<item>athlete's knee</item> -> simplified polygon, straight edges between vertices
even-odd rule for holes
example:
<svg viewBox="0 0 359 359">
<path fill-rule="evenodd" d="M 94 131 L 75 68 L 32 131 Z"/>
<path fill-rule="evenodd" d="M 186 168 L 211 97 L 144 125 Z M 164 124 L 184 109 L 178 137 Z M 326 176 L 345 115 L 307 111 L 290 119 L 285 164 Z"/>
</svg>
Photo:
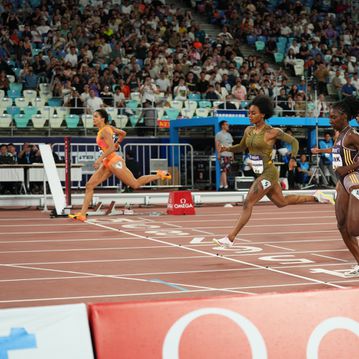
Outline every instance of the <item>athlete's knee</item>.
<svg viewBox="0 0 359 359">
<path fill-rule="evenodd" d="M 252 209 L 255 203 L 253 200 L 246 198 L 243 204 L 243 209 Z"/>
<path fill-rule="evenodd" d="M 90 181 L 86 183 L 86 187 L 85 185 L 87 191 L 92 190 L 96 187 L 95 186 L 93 182 Z"/>
<path fill-rule="evenodd" d="M 287 204 L 287 201 L 282 201 L 278 202 L 279 201 L 275 202 L 276 207 L 279 208 L 283 208 L 283 207 L 287 206 L 288 202 Z"/>
<path fill-rule="evenodd" d="M 129 185 L 132 189 L 139 189 L 141 187 L 139 183 L 137 181 L 132 183 Z"/>
</svg>

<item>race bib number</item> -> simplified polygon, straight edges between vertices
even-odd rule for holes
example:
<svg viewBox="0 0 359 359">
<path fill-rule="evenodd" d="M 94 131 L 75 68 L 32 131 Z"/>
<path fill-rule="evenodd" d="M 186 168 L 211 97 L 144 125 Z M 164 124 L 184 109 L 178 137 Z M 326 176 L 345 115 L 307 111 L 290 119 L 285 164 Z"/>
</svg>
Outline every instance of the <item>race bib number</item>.
<svg viewBox="0 0 359 359">
<path fill-rule="evenodd" d="M 257 155 L 251 155 L 249 156 L 252 164 L 252 168 L 255 174 L 262 174 L 264 170 L 264 166 L 263 161 L 261 157 Z"/>
<path fill-rule="evenodd" d="M 359 189 L 355 189 L 351 191 L 351 193 L 355 198 L 359 200 Z"/>
<path fill-rule="evenodd" d="M 332 166 L 335 171 L 338 167 L 342 167 L 343 165 L 342 157 L 341 157 L 340 153 L 335 151 L 337 149 L 333 149 L 333 153 L 332 154 L 333 157 Z"/>
<path fill-rule="evenodd" d="M 261 182 L 261 184 L 264 190 L 270 187 L 271 186 L 271 182 L 267 180 L 263 179 Z"/>
</svg>

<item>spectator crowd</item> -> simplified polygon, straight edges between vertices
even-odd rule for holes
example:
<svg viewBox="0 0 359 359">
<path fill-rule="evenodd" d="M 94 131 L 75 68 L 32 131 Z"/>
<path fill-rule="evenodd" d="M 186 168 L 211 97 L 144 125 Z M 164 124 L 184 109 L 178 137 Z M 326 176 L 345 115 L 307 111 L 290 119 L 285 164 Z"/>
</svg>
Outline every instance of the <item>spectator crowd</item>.
<svg viewBox="0 0 359 359">
<path fill-rule="evenodd" d="M 222 29 L 216 38 L 210 38 L 193 19 L 191 11 L 165 4 L 164 1 L 112 0 L 103 1 L 73 0 L 55 2 L 34 0 L 4 1 L 0 7 L 0 28 L 1 34 L 0 57 L 0 89 L 7 91 L 9 87 L 8 75 L 15 76 L 16 82 L 23 82 L 23 89 L 37 89 L 40 82 L 50 83 L 51 96 L 61 98 L 63 105 L 72 107 L 72 112 L 79 114 L 87 107 L 89 113 L 100 106 L 124 107 L 127 100 L 136 97 L 142 107 L 167 105 L 169 99 L 186 100 L 190 94 L 197 94 L 199 98 L 214 101 L 236 101 L 245 108 L 250 100 L 260 93 L 270 95 L 276 101 L 278 113 L 282 115 L 315 115 L 316 101 L 320 94 L 327 95 L 328 85 L 339 97 L 355 95 L 358 91 L 358 25 L 353 18 L 349 7 L 334 1 L 331 7 L 323 7 L 328 2 L 270 1 L 192 1 L 191 5 L 208 16 L 211 23 L 221 25 Z M 265 53 L 272 55 L 277 51 L 279 37 L 287 39 L 283 66 L 290 68 L 296 59 L 304 60 L 304 80 L 290 86 L 285 69 L 273 70 L 262 55 L 243 57 L 239 47 L 251 37 L 265 39 Z M 313 87 L 318 90 L 318 96 L 313 98 Z"/>
</svg>

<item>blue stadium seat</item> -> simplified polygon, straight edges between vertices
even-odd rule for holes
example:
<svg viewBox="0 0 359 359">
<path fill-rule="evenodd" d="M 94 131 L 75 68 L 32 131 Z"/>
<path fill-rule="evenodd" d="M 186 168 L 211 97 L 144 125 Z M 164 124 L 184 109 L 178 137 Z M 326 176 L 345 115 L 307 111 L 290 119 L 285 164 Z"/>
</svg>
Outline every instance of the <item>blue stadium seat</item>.
<svg viewBox="0 0 359 359">
<path fill-rule="evenodd" d="M 13 82 L 15 83 L 10 83 L 9 85 L 9 89 L 12 90 L 19 92 L 21 95 L 22 87 L 23 89 L 23 84 L 21 83 Z"/>
<path fill-rule="evenodd" d="M 192 93 L 188 95 L 188 99 L 193 101 L 197 101 L 197 102 L 201 100 L 201 98 L 200 94 L 194 93 Z"/>
<path fill-rule="evenodd" d="M 248 35 L 247 38 L 247 44 L 251 46 L 255 46 L 254 45 L 257 39 L 256 36 L 252 35 Z"/>
<path fill-rule="evenodd" d="M 212 104 L 211 101 L 205 100 L 201 100 L 203 101 L 199 101 L 199 107 L 202 108 L 212 108 Z"/>
<path fill-rule="evenodd" d="M 274 54 L 275 62 L 278 63 L 282 63 L 284 58 L 284 54 L 279 52 L 277 52 Z"/>
<path fill-rule="evenodd" d="M 255 43 L 256 49 L 258 51 L 263 51 L 265 48 L 265 42 L 257 40 Z"/>
<path fill-rule="evenodd" d="M 6 108 L 6 112 L 14 117 L 16 115 L 21 113 L 21 109 L 19 107 L 15 106 L 10 106 Z"/>
<path fill-rule="evenodd" d="M 24 114 L 25 114 L 31 117 L 34 115 L 36 115 L 38 111 L 38 108 L 35 106 L 27 106 L 23 108 Z"/>
<path fill-rule="evenodd" d="M 267 38 L 268 37 L 261 35 L 257 37 L 257 41 L 263 41 L 265 44 L 267 42 Z"/>
<path fill-rule="evenodd" d="M 28 121 L 29 123 L 30 117 L 28 115 L 22 114 L 15 114 L 14 117 L 15 124 L 17 128 L 26 128 L 28 125 Z"/>
<path fill-rule="evenodd" d="M 22 97 L 21 92 L 22 91 L 14 90 L 8 90 L 7 93 L 7 97 L 13 99 L 17 98 Z"/>
<path fill-rule="evenodd" d="M 126 107 L 132 109 L 137 109 L 138 105 L 139 104 L 137 100 L 130 100 L 126 101 Z"/>
<path fill-rule="evenodd" d="M 53 107 L 60 107 L 62 104 L 62 99 L 58 98 L 50 98 L 47 100 L 48 106 Z"/>
<path fill-rule="evenodd" d="M 130 123 L 132 127 L 134 127 L 138 124 L 139 120 L 139 115 L 133 115 L 129 116 Z"/>
<path fill-rule="evenodd" d="M 65 116 L 65 121 L 68 129 L 69 128 L 77 128 L 80 119 L 79 115 L 71 114 Z"/>
<path fill-rule="evenodd" d="M 170 120 L 176 120 L 178 117 L 180 111 L 178 109 L 172 108 L 166 108 L 165 112 L 167 116 L 168 116 Z"/>
</svg>

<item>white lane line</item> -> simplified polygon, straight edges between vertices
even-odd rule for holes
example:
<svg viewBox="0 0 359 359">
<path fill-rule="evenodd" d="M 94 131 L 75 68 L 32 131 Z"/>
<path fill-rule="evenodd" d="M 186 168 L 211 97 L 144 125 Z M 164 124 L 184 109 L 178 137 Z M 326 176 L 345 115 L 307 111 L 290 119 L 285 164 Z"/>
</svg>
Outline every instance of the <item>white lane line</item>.
<svg viewBox="0 0 359 359">
<path fill-rule="evenodd" d="M 71 234 L 73 235 L 75 233 L 87 233 L 92 232 L 87 230 L 73 231 L 66 231 L 60 230 L 58 231 L 38 231 L 14 232 L 0 232 L 0 235 L 8 235 L 6 236 L 13 235 L 29 235 L 31 236 L 35 234 Z M 98 233 L 101 233 L 99 230 Z"/>
<path fill-rule="evenodd" d="M 133 240 L 133 236 L 129 237 L 107 237 L 106 239 L 102 238 L 87 238 L 79 239 L 81 238 L 71 239 L 52 239 L 30 240 L 20 240 L 0 241 L 0 244 L 15 244 L 23 243 L 21 244 L 34 243 L 48 243 L 53 244 L 51 243 L 82 242 L 87 242 L 85 241 L 93 242 L 118 241 L 129 240 Z M 342 238 L 319 239 L 290 240 L 267 241 L 265 242 L 253 242 L 253 241 L 241 238 L 236 238 L 236 241 L 252 242 L 252 244 L 261 244 L 284 243 L 306 243 L 323 242 L 338 241 L 342 241 Z M 191 235 L 181 236 L 181 239 L 193 238 L 193 234 Z M 268 235 L 272 233 L 261 233 L 262 236 Z M 213 237 L 213 235 L 203 235 L 203 237 Z M 136 247 L 130 247 L 133 248 L 138 248 Z M 142 248 L 147 248 L 146 246 Z"/>
<path fill-rule="evenodd" d="M 144 220 L 142 221 L 158 224 L 164 224 L 170 227 L 181 228 L 182 228 L 182 226 L 172 223 L 168 223 L 163 221 L 163 220 L 156 221 L 151 218 L 141 217 L 136 217 L 139 219 Z M 161 217 L 160 217 L 160 218 L 164 219 Z"/>
<path fill-rule="evenodd" d="M 69 271 L 70 270 L 44 268 L 24 266 L 18 265 L 2 265 L 9 268 L 31 269 L 37 271 L 41 271 L 71 274 L 89 276 L 92 278 L 101 278 L 118 279 L 130 281 L 151 283 L 155 283 L 152 278 L 150 279 L 139 278 L 129 277 L 114 275 L 98 274 L 89 272 Z M 167 283 L 182 287 L 186 287 L 199 289 L 211 291 L 220 291 L 241 294 L 252 294 L 254 293 L 240 291 L 230 290 L 205 286 L 196 285 L 188 284 L 173 282 L 167 282 Z M 156 284 L 161 284 L 160 282 Z"/>
<path fill-rule="evenodd" d="M 211 235 L 211 236 L 216 235 L 212 232 L 210 232 L 198 229 L 192 228 L 192 231 L 197 232 L 202 234 Z M 182 228 L 181 225 L 180 227 Z"/>
<path fill-rule="evenodd" d="M 3 265 L 5 266 L 22 265 L 26 266 L 31 265 L 47 265 L 70 264 L 77 264 L 105 263 L 109 263 L 113 262 L 116 263 L 120 262 L 151 261 L 159 261 L 163 260 L 167 261 L 172 260 L 178 260 L 179 258 L 186 259 L 193 259 L 206 258 L 206 255 L 198 256 L 192 255 L 194 256 L 177 257 L 179 256 L 169 257 L 158 257 L 138 258 L 134 258 L 112 259 L 105 259 L 87 260 L 67 261 L 45 262 L 37 262 L 7 263 L 1 263 L 0 266 Z"/>
<path fill-rule="evenodd" d="M 164 243 L 170 243 L 166 246 L 158 246 L 158 248 L 165 248 L 169 249 L 169 245 L 173 249 L 178 248 L 176 249 L 182 248 L 205 254 L 206 253 L 207 255 L 180 256 L 158 257 L 148 257 L 113 259 L 103 259 L 81 260 L 65 261 L 43 262 L 22 262 L 18 263 L 14 262 L 10 263 L 0 263 L 0 265 L 47 265 L 70 264 L 75 264 L 108 263 L 114 262 L 119 263 L 119 262 L 152 261 L 184 260 L 189 259 L 203 259 L 208 257 L 211 253 L 195 249 L 198 245 L 193 246 L 187 245 L 182 246 L 168 242 Z M 244 253 L 236 253 L 234 249 L 226 249 L 217 257 L 225 258 L 236 261 L 235 257 L 252 256 L 266 256 L 283 255 L 283 252 L 266 252 Z M 299 251 L 294 252 L 297 254 L 306 254 L 334 252 L 349 252 L 346 248 L 344 249 L 335 249 Z M 221 254 L 226 252 L 226 258 Z M 149 236 L 148 239 L 153 240 Z M 238 248 L 239 252 L 240 248 Z"/>
<path fill-rule="evenodd" d="M 322 230 L 302 231 L 292 231 L 272 232 L 266 232 L 246 233 L 241 233 L 241 236 L 253 236 L 274 235 L 283 235 L 300 234 L 304 234 L 323 233 L 331 233 L 336 232 L 334 233 L 339 233 L 337 229 L 333 230 Z"/>
<path fill-rule="evenodd" d="M 281 220 L 285 220 L 286 222 L 289 220 L 294 220 L 295 222 L 292 224 L 294 225 L 298 222 L 295 221 L 299 220 L 301 219 L 306 220 L 311 219 L 309 220 L 318 219 L 336 219 L 335 215 L 330 215 L 332 216 L 323 216 L 315 217 L 311 216 L 301 217 L 280 217 Z M 213 220 L 200 219 L 198 220 L 177 220 L 173 222 L 174 223 L 196 223 L 209 222 L 213 222 Z M 221 217 L 220 222 L 232 222 L 236 219 L 232 218 L 222 218 Z M 266 215 L 265 219 L 266 221 L 273 220 L 277 220 L 278 222 L 279 216 L 273 217 L 267 217 Z M 263 218 L 259 219 L 260 218 L 251 218 L 250 221 L 258 221 L 263 222 Z M 161 222 L 161 220 L 155 221 L 157 220 L 152 220 L 155 222 Z M 166 220 L 166 223 L 172 223 L 168 220 Z M 318 223 L 317 221 L 317 224 L 321 224 L 320 222 Z M 238 214 L 235 216 L 238 217 Z"/>
<path fill-rule="evenodd" d="M 106 247 L 84 248 L 63 249 L 59 249 L 31 250 L 16 250 L 4 251 L 0 251 L 0 254 L 9 254 L 30 253 L 58 253 L 65 252 L 63 253 L 74 252 L 83 252 L 90 251 L 94 252 L 120 250 L 130 250 L 151 249 L 168 248 L 168 246 L 163 245 L 161 246 L 151 246 L 129 247 Z"/>
<path fill-rule="evenodd" d="M 314 253 L 311 255 L 325 258 L 332 259 L 338 261 L 345 262 L 349 262 L 346 260 L 330 256 L 323 255 L 315 253 Z"/>
<path fill-rule="evenodd" d="M 271 217 L 265 217 L 271 219 L 278 219 L 280 215 L 282 219 L 291 219 L 291 217 L 282 217 L 286 215 L 297 215 L 299 214 L 306 215 L 310 215 L 302 218 L 313 218 L 312 214 L 326 213 L 332 215 L 328 218 L 335 218 L 334 213 L 334 209 L 328 210 L 316 210 L 310 211 L 306 210 L 300 211 L 292 211 L 287 207 L 286 212 L 278 211 L 278 215 Z M 46 216 L 37 218 L 28 217 L 20 218 L 19 217 L 13 218 L 15 217 L 4 218 L 3 215 L 1 219 L 0 217 L 0 222 L 5 221 L 3 222 L 13 221 L 17 222 L 22 221 L 40 221 L 42 222 L 47 221 L 51 221 L 54 219 L 50 219 Z M 209 213 L 196 213 L 196 218 L 201 217 L 227 217 L 231 215 L 238 216 L 238 213 L 231 210 L 227 212 Z M 274 209 L 273 205 L 268 211 L 261 211 L 257 206 L 252 213 L 255 215 L 265 215 L 272 214 Z M 69 219 L 63 219 L 59 218 L 55 220 L 62 223 L 68 223 Z M 250 218 L 253 220 L 257 220 L 262 221 L 263 219 Z M 173 219 L 174 222 L 178 222 L 181 220 L 177 219 Z M 169 221 L 171 221 L 172 217 L 167 215 Z M 200 212 L 205 212 L 206 210 L 204 207 Z M 297 219 L 299 217 L 293 217 L 293 219 Z M 130 217 L 136 217 L 136 213 L 135 215 Z M 33 212 L 38 213 L 37 210 Z M 331 206 L 327 208 L 332 208 L 331 204 Z M 241 209 L 243 207 L 237 207 Z M 143 217 L 142 213 L 140 217 Z"/>
<path fill-rule="evenodd" d="M 219 256 L 213 253 L 208 252 L 184 246 L 180 246 L 183 249 L 207 255 L 213 257 L 235 262 L 241 264 L 254 267 L 260 269 L 266 270 L 293 277 L 303 279 L 308 281 L 326 285 L 326 286 L 330 286 L 338 288 L 344 288 L 342 286 L 330 283 L 328 283 L 315 279 L 286 272 L 281 270 L 270 268 L 256 264 L 251 263 L 232 258 L 231 257 Z M 96 223 L 90 223 L 90 225 L 98 226 L 99 227 L 113 231 L 119 231 L 128 235 L 132 235 L 136 237 L 141 238 L 160 243 L 164 244 L 168 244 L 170 246 L 175 247 L 179 247 L 178 245 L 168 242 L 150 237 L 146 237 L 138 234 L 116 229 Z"/>
<path fill-rule="evenodd" d="M 33 223 L 27 224 L 16 224 L 16 228 L 21 227 L 27 227 L 25 228 L 34 227 L 57 227 L 60 225 L 62 226 L 60 227 L 69 226 L 73 226 L 73 223 L 60 223 L 62 224 L 51 222 L 53 223 L 46 223 L 46 221 L 41 222 L 43 223 L 37 224 Z M 0 228 L 3 227 L 14 227 L 14 224 L 0 224 Z M 86 224 L 84 223 L 78 223 L 78 226 L 82 225 L 83 226 Z M 20 221 L 22 220 L 17 220 Z"/>
<path fill-rule="evenodd" d="M 166 221 L 164 223 L 162 220 L 158 220 L 158 221 L 153 218 L 149 219 L 146 221 L 149 222 L 153 224 L 157 224 L 159 223 L 164 224 L 170 226 L 171 226 L 171 223 Z M 214 233 L 194 228 L 191 228 L 192 231 L 195 232 L 207 235 L 214 235 Z M 178 225 L 176 225 L 176 228 L 180 228 L 182 231 L 183 227 L 179 225 Z"/>
<path fill-rule="evenodd" d="M 275 231 L 267 232 L 259 232 L 245 233 L 241 233 L 241 236 L 252 236 L 275 235 L 281 235 L 302 234 L 325 233 L 339 233 L 337 229 L 331 230 L 323 230 L 301 231 L 289 231 L 273 232 Z M 0 236 L 2 234 L 9 236 L 13 234 L 29 235 L 38 234 L 64 234 L 85 233 L 89 232 L 94 233 L 93 231 L 75 231 L 77 232 L 71 231 L 57 231 L 55 232 L 26 232 L 8 233 L 0 232 Z M 232 225 L 227 227 L 211 227 L 217 229 L 219 228 L 224 229 L 232 229 Z M 190 231 L 194 228 L 190 228 L 180 227 L 184 230 Z M 143 231 L 145 227 L 137 228 L 137 231 Z M 8 241 L 5 243 L 14 243 L 14 241 Z M 104 240 L 102 236 L 101 239 L 93 239 L 96 240 Z M 101 236 L 101 231 L 96 232 Z M 86 222 L 90 224 L 96 224 L 91 222 Z M 136 228 L 131 229 L 135 232 Z M 32 240 L 24 241 L 25 242 L 29 242 Z M 186 236 L 191 238 L 191 235 Z M 185 235 L 180 237 L 186 237 Z M 0 242 L 1 244 L 5 242 Z M 254 228 L 257 226 L 253 226 Z M 113 229 L 117 231 L 117 229 Z M 217 234 L 220 235 L 222 234 Z"/>
<path fill-rule="evenodd" d="M 4 244 L 23 243 L 52 243 L 56 242 L 61 243 L 71 242 L 96 241 L 105 241 L 116 240 L 133 239 L 133 237 L 125 237 L 127 238 L 121 237 L 107 237 L 106 239 L 102 238 L 88 238 L 60 239 L 46 239 L 26 240 L 16 240 L 4 241 L 0 241 L 0 244 Z"/>
<path fill-rule="evenodd" d="M 179 275 L 189 275 L 201 273 L 233 272 L 252 271 L 259 270 L 256 268 L 231 268 L 229 269 L 223 269 L 201 270 L 174 271 L 164 272 L 155 272 L 133 273 L 126 273 L 114 274 L 114 276 L 119 277 L 154 276 Z M 52 280 L 80 279 L 87 279 L 93 277 L 93 275 L 80 275 L 82 276 L 54 277 L 30 277 L 24 278 L 4 279 L 0 279 L 0 283 L 5 282 L 12 282 Z M 291 265 L 283 266 L 284 265 L 276 266 L 272 266 L 272 268 L 285 269 L 294 269 L 305 268 L 322 267 L 324 263 L 312 263 L 308 264 Z M 325 267 L 342 267 L 343 263 L 325 263 Z M 27 269 L 34 270 L 29 267 L 24 266 L 23 269 Z M 359 281 L 359 278 L 347 278 L 350 279 Z M 355 264 L 348 261 L 346 261 L 348 265 Z M 46 271 L 47 269 L 41 268 Z"/>
<path fill-rule="evenodd" d="M 330 222 L 322 222 L 318 224 L 317 222 L 315 223 L 288 223 L 282 224 L 284 223 L 266 224 L 258 224 L 250 225 L 252 224 L 246 225 L 245 229 L 246 228 L 255 228 L 276 227 L 293 227 L 293 226 L 297 227 L 306 226 L 304 227 L 313 226 L 318 227 L 318 225 L 322 225 L 325 226 L 330 225 L 334 227 L 336 223 Z M 203 229 L 210 228 L 231 228 L 231 226 L 221 226 L 215 225 L 217 226 L 207 226 L 203 227 L 199 226 L 196 226 L 196 228 L 205 228 Z M 189 229 L 192 227 L 180 227 L 183 229 Z"/>
<path fill-rule="evenodd" d="M 266 243 L 265 244 L 265 245 L 271 247 L 279 249 L 282 249 L 286 251 L 296 251 L 293 249 L 284 247 L 270 244 Z"/>
<path fill-rule="evenodd" d="M 64 300 L 81 300 L 114 298 L 135 297 L 147 296 L 168 295 L 176 295 L 177 299 L 179 294 L 201 293 L 210 292 L 225 292 L 241 294 L 247 294 L 252 295 L 256 293 L 241 292 L 233 290 L 228 290 L 225 288 L 222 289 L 202 289 L 182 291 L 170 291 L 148 292 L 122 293 L 116 294 L 92 295 L 83 296 L 61 297 L 32 298 L 26 299 L 4 300 L 0 300 L 0 304 L 20 303 L 39 302 L 55 301 Z"/>
<path fill-rule="evenodd" d="M 53 277 L 38 277 L 22 278 L 8 279 L 4 279 L 0 280 L 0 283 L 15 282 L 26 282 L 39 281 L 43 281 L 50 280 L 48 281 L 59 280 L 79 279 L 84 279 L 93 278 L 93 276 L 91 275 L 82 275 L 80 276 L 73 276 Z M 34 270 L 32 269 L 30 268 L 30 270 Z"/>
</svg>

